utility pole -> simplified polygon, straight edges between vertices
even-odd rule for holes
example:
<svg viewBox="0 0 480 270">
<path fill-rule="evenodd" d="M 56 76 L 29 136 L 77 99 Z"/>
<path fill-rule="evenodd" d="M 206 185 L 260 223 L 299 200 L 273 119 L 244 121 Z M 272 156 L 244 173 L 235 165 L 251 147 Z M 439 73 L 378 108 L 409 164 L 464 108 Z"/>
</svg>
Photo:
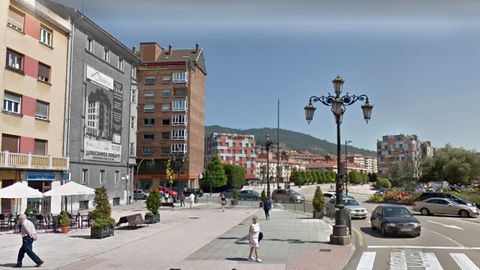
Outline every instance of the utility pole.
<svg viewBox="0 0 480 270">
<path fill-rule="evenodd" d="M 280 152 L 280 99 L 278 99 L 277 108 L 277 189 L 281 188 L 280 187 L 281 172 L 280 165 L 280 158 L 281 160 Z"/>
</svg>

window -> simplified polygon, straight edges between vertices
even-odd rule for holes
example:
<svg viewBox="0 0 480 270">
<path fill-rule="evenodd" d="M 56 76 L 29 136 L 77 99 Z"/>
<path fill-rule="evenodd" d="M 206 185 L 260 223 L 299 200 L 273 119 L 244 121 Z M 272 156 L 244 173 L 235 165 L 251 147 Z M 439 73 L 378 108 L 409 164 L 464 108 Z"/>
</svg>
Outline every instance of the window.
<svg viewBox="0 0 480 270">
<path fill-rule="evenodd" d="M 24 56 L 21 54 L 9 49 L 7 49 L 7 55 L 6 53 L 7 60 L 6 58 L 7 67 L 15 70 L 22 71 L 23 71 L 23 64 Z"/>
<path fill-rule="evenodd" d="M 119 177 L 119 171 L 115 171 L 114 176 L 114 182 L 117 183 L 118 183 Z"/>
<path fill-rule="evenodd" d="M 162 140 L 166 140 L 170 139 L 170 133 L 168 132 L 162 132 Z"/>
<path fill-rule="evenodd" d="M 118 197 L 114 197 L 112 200 L 112 205 L 115 206 L 119 206 L 120 204 L 120 198 Z"/>
<path fill-rule="evenodd" d="M 136 151 L 135 143 L 134 142 L 130 142 L 130 147 L 129 152 L 131 157 L 133 156 L 134 158 Z"/>
<path fill-rule="evenodd" d="M 25 15 L 13 9 L 9 9 L 7 23 L 8 26 L 13 28 L 18 31 L 23 32 Z"/>
<path fill-rule="evenodd" d="M 144 120 L 144 126 L 153 126 L 155 123 L 155 119 L 151 118 L 147 118 L 145 119 Z"/>
<path fill-rule="evenodd" d="M 4 103 L 3 110 L 11 113 L 20 114 L 21 112 L 21 101 L 22 97 L 19 95 L 5 91 L 4 96 Z"/>
<path fill-rule="evenodd" d="M 79 201 L 79 210 L 85 210 L 89 209 L 89 200 L 83 200 Z"/>
<path fill-rule="evenodd" d="M 169 155 L 170 153 L 170 147 L 161 147 L 161 154 L 164 155 Z"/>
<path fill-rule="evenodd" d="M 154 134 L 144 134 L 144 140 L 154 140 Z"/>
<path fill-rule="evenodd" d="M 174 72 L 172 76 L 173 80 L 172 78 L 173 83 L 183 83 L 187 82 L 187 72 Z"/>
<path fill-rule="evenodd" d="M 187 96 L 187 92 L 188 93 L 186 88 L 180 88 L 178 89 L 174 89 L 174 96 L 177 97 L 183 97 Z"/>
<path fill-rule="evenodd" d="M 92 38 L 88 37 L 87 40 L 87 50 L 91 52 L 95 51 L 94 50 L 94 42 Z"/>
<path fill-rule="evenodd" d="M 105 179 L 105 170 L 100 170 L 99 176 L 99 180 L 100 184 L 104 183 Z"/>
<path fill-rule="evenodd" d="M 51 67 L 42 63 L 39 62 L 38 65 L 38 80 L 45 82 L 50 82 Z"/>
<path fill-rule="evenodd" d="M 187 116 L 182 114 L 176 114 L 172 116 L 172 125 L 185 125 L 187 122 Z"/>
<path fill-rule="evenodd" d="M 82 169 L 81 179 L 81 183 L 84 184 L 88 184 L 88 169 Z"/>
<path fill-rule="evenodd" d="M 171 125 L 170 124 L 170 120 L 168 119 L 163 119 L 162 121 L 162 125 L 167 126 Z"/>
<path fill-rule="evenodd" d="M 109 49 L 105 48 L 104 47 L 104 52 L 103 59 L 104 61 L 109 62 L 110 60 L 110 53 Z"/>
<path fill-rule="evenodd" d="M 172 130 L 172 139 L 177 140 L 182 140 L 186 139 L 186 130 L 184 129 L 175 129 L 177 130 Z"/>
<path fill-rule="evenodd" d="M 171 90 L 167 89 L 166 89 L 162 91 L 162 97 L 171 97 L 172 93 L 171 95 Z"/>
<path fill-rule="evenodd" d="M 170 104 L 163 104 L 162 107 L 162 112 L 169 112 L 170 110 Z"/>
<path fill-rule="evenodd" d="M 144 112 L 154 112 L 155 110 L 155 104 L 145 104 L 144 107 Z"/>
<path fill-rule="evenodd" d="M 137 68 L 136 67 L 132 67 L 131 72 L 131 77 L 134 79 L 138 78 L 137 77 Z"/>
<path fill-rule="evenodd" d="M 147 85 L 154 85 L 156 82 L 156 78 L 153 76 L 147 76 L 149 77 L 145 77 L 144 80 L 144 84 Z"/>
<path fill-rule="evenodd" d="M 148 90 L 144 92 L 144 97 L 147 98 L 154 98 L 155 96 L 155 91 L 153 90 Z"/>
<path fill-rule="evenodd" d="M 130 128 L 133 129 L 135 128 L 135 118 L 133 115 L 131 118 L 130 124 Z"/>
<path fill-rule="evenodd" d="M 134 103 L 135 105 L 137 97 L 137 92 L 134 88 L 132 91 L 131 89 L 131 103 Z"/>
<path fill-rule="evenodd" d="M 45 140 L 35 139 L 34 152 L 35 155 L 39 155 L 46 156 L 47 154 L 47 141 Z"/>
<path fill-rule="evenodd" d="M 44 120 L 48 120 L 49 118 L 49 103 L 44 102 L 37 100 L 36 105 L 36 118 L 39 119 Z"/>
<path fill-rule="evenodd" d="M 162 82 L 165 83 L 169 83 L 171 80 L 171 76 L 167 74 L 166 74 L 162 76 Z"/>
<path fill-rule="evenodd" d="M 185 111 L 187 108 L 187 101 L 185 100 L 174 100 L 172 103 L 172 111 Z"/>
<path fill-rule="evenodd" d="M 46 45 L 51 47 L 52 45 L 52 31 L 47 29 L 42 26 L 40 28 L 40 42 Z"/>
<path fill-rule="evenodd" d="M 11 135 L 2 134 L 2 146 L 1 151 L 8 151 L 14 153 L 18 153 L 20 149 L 19 150 L 20 142 L 20 137 Z"/>
<path fill-rule="evenodd" d="M 186 150 L 186 144 L 172 144 L 171 149 L 172 147 L 172 153 L 184 153 L 188 152 Z"/>
<path fill-rule="evenodd" d="M 119 58 L 118 61 L 118 69 L 122 70 L 123 72 L 124 68 L 124 60 L 121 58 Z"/>
<path fill-rule="evenodd" d="M 143 154 L 146 155 L 152 155 L 154 152 L 154 148 L 152 147 L 143 147 Z"/>
</svg>

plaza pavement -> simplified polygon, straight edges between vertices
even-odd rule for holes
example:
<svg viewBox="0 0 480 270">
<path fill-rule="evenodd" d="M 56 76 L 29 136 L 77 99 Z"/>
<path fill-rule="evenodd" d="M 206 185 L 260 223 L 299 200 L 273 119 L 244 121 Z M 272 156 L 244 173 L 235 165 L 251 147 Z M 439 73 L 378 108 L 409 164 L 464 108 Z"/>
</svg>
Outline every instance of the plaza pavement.
<svg viewBox="0 0 480 270">
<path fill-rule="evenodd" d="M 248 249 L 247 232 L 251 214 L 260 214 L 259 208 L 241 207 L 221 211 L 217 203 L 200 203 L 197 209 L 179 208 L 161 208 L 161 223 L 133 230 L 120 229 L 115 231 L 115 236 L 101 240 L 89 239 L 89 229 L 74 230 L 68 234 L 39 233 L 39 239 L 34 245 L 34 249 L 46 262 L 42 269 L 169 269 L 206 269 L 210 270 L 239 269 L 289 270 L 298 269 L 342 269 L 352 254 L 352 247 L 343 247 L 331 246 L 327 244 L 331 229 L 327 223 L 319 220 L 313 220 L 301 213 L 276 209 L 272 211 L 272 219 L 268 221 L 260 219 L 265 238 L 261 244 L 261 256 L 264 263 L 254 263 L 246 261 Z M 20 243 L 20 235 L 3 232 L 0 236 L 0 268 L 13 266 Z M 146 211 L 142 202 L 127 206 L 115 207 L 112 214 L 117 219 L 121 216 Z M 35 264 L 27 256 L 24 260 L 24 266 L 31 267 Z"/>
</svg>

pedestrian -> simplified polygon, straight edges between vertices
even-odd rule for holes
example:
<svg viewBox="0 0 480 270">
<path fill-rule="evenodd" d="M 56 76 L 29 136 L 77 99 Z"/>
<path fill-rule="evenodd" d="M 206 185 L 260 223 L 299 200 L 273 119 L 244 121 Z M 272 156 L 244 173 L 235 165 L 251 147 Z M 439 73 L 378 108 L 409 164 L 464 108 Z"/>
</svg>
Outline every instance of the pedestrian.
<svg viewBox="0 0 480 270">
<path fill-rule="evenodd" d="M 190 207 L 192 210 L 195 206 L 195 194 L 192 192 L 189 197 L 190 199 Z"/>
<path fill-rule="evenodd" d="M 19 223 L 21 227 L 20 231 L 22 238 L 22 245 L 18 253 L 17 262 L 15 267 L 19 268 L 22 267 L 22 264 L 25 253 L 36 263 L 36 267 L 40 267 L 44 262 L 34 253 L 33 248 L 33 242 L 37 239 L 37 235 L 36 230 L 32 222 L 27 219 L 26 215 L 23 214 L 19 216 Z"/>
<path fill-rule="evenodd" d="M 165 198 L 165 202 L 169 203 L 167 202 L 169 202 L 170 194 L 167 192 L 164 193 Z"/>
<path fill-rule="evenodd" d="M 220 202 L 223 213 L 225 210 L 225 208 L 227 204 L 227 201 L 224 193 L 223 192 L 220 196 Z"/>
<path fill-rule="evenodd" d="M 270 211 L 272 207 L 272 203 L 270 199 L 267 198 L 263 203 L 263 209 L 265 213 L 265 217 L 267 221 L 268 220 L 270 219 L 269 211 Z"/>
<path fill-rule="evenodd" d="M 249 261 L 251 261 L 262 262 L 262 261 L 259 257 L 259 244 L 260 238 L 259 240 L 260 234 L 260 226 L 258 222 L 258 218 L 255 214 L 253 217 L 252 215 L 252 222 L 249 227 L 249 233 L 248 231 L 249 241 L 250 250 L 249 255 Z M 255 253 L 255 258 L 252 256 L 254 251 Z"/>
<path fill-rule="evenodd" d="M 185 206 L 185 195 L 182 191 L 180 194 L 179 200 L 180 198 L 180 206 L 183 207 Z"/>
</svg>

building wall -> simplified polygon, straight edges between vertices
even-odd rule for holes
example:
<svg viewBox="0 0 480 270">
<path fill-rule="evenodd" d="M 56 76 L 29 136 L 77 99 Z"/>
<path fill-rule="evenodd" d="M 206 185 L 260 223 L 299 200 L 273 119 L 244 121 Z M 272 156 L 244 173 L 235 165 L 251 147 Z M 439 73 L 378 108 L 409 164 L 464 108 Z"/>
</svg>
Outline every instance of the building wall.
<svg viewBox="0 0 480 270">
<path fill-rule="evenodd" d="M 197 68 L 192 70 L 190 67 L 189 72 L 190 77 L 189 82 L 189 95 L 188 99 L 189 107 L 188 116 L 189 114 L 188 137 L 189 161 L 189 174 L 193 176 L 198 180 L 204 169 L 204 153 L 205 131 L 205 85 L 206 77 L 204 73 Z"/>
</svg>

